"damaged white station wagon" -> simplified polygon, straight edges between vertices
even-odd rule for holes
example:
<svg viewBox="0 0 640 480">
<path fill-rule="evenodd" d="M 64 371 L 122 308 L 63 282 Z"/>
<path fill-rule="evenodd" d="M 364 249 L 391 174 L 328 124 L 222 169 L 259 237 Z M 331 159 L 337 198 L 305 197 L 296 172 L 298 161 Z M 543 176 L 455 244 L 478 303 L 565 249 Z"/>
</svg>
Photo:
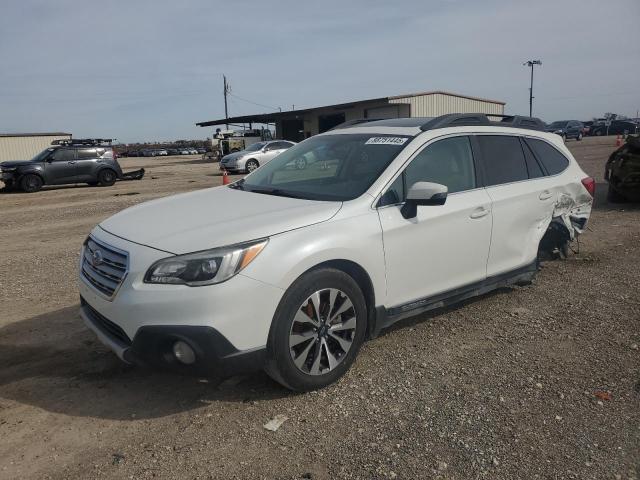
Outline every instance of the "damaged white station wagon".
<svg viewBox="0 0 640 480">
<path fill-rule="evenodd" d="M 354 361 L 362 342 L 400 319 L 509 285 L 530 281 L 538 267 L 539 249 L 562 249 L 584 230 L 591 210 L 595 184 L 580 168 L 558 135 L 544 132 L 543 122 L 530 117 L 453 114 L 431 119 L 416 118 L 349 122 L 294 146 L 243 179 L 230 185 L 163 198 L 132 207 L 106 220 L 93 230 L 83 246 L 80 269 L 81 313 L 86 323 L 123 361 L 207 374 L 227 374 L 262 369 L 287 388 L 304 391 L 323 387 L 339 379 Z"/>
</svg>

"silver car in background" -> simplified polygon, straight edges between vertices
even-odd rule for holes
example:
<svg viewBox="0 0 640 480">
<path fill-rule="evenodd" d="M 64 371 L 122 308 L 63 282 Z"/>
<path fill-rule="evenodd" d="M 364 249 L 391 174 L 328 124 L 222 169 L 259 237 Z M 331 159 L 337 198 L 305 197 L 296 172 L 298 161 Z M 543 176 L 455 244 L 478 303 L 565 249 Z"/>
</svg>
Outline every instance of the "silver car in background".
<svg viewBox="0 0 640 480">
<path fill-rule="evenodd" d="M 244 150 L 226 155 L 222 159 L 220 163 L 220 169 L 232 172 L 244 172 L 249 173 L 261 166 L 267 163 L 278 155 L 294 145 L 294 142 L 282 140 L 274 140 L 254 143 Z"/>
</svg>

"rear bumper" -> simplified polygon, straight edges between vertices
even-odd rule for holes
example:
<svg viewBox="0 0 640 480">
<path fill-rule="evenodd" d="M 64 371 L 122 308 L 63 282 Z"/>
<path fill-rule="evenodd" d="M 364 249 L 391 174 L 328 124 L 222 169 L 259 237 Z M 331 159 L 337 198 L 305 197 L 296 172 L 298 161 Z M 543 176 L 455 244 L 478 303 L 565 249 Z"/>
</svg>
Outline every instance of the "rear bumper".
<svg viewBox="0 0 640 480">
<path fill-rule="evenodd" d="M 218 331 L 212 327 L 204 326 L 164 325 L 150 325 L 139 328 L 133 340 L 129 339 L 124 331 L 97 312 L 81 297 L 81 315 L 85 323 L 96 335 L 100 341 L 108 347 L 124 362 L 146 367 L 166 369 L 185 374 L 209 376 L 226 376 L 257 371 L 263 368 L 266 357 L 266 347 L 242 351 L 237 349 Z M 188 343 L 196 354 L 196 362 L 190 365 L 181 364 L 173 355 L 172 346 L 178 340 Z"/>
</svg>

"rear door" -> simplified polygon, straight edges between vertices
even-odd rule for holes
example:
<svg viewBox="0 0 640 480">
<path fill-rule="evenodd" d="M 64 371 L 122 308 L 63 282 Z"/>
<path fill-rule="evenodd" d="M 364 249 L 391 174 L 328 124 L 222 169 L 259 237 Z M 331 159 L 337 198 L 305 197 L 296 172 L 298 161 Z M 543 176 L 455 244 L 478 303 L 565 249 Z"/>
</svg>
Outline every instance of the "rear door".
<svg viewBox="0 0 640 480">
<path fill-rule="evenodd" d="M 419 152 L 385 192 L 379 203 L 378 212 L 382 228 L 387 278 L 387 302 L 392 307 L 397 307 L 485 279 L 491 232 L 491 200 L 484 188 L 480 186 L 476 173 L 470 141 L 468 136 L 454 136 L 431 143 Z M 428 181 L 447 185 L 449 192 L 445 204 L 438 206 L 418 206 L 416 218 L 404 218 L 400 210 L 407 191 L 415 182 Z"/>
<path fill-rule="evenodd" d="M 75 149 L 67 148 L 56 148 L 45 161 L 44 169 L 45 173 L 45 182 L 50 185 L 61 184 L 75 183 L 77 178 L 76 169 L 76 160 Z"/>
<path fill-rule="evenodd" d="M 528 147 L 518 136 L 500 135 L 483 135 L 477 134 L 476 139 L 480 155 L 486 189 L 492 201 L 493 224 L 487 270 L 488 277 L 515 270 L 528 265 L 536 260 L 539 243 L 546 230 L 552 215 L 556 201 L 557 193 L 554 187 L 555 182 L 552 178 L 545 176 L 543 169 Z"/>
<path fill-rule="evenodd" d="M 265 153 L 260 157 L 260 164 L 262 165 L 269 162 L 271 160 L 291 146 L 288 142 L 279 141 L 275 141 L 268 144 L 265 149 Z"/>
<path fill-rule="evenodd" d="M 94 147 L 90 148 L 81 148 L 77 149 L 77 156 L 76 171 L 78 178 L 78 182 L 93 182 L 97 181 L 97 173 L 99 162 L 98 150 Z M 100 148 L 101 152 L 104 153 L 104 148 Z"/>
</svg>

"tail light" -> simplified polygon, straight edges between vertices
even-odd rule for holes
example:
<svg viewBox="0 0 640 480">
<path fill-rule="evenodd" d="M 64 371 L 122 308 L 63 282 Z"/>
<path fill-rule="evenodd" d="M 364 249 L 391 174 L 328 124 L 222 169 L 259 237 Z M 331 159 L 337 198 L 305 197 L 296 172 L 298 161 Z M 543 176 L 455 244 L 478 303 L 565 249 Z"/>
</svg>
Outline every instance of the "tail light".
<svg viewBox="0 0 640 480">
<path fill-rule="evenodd" d="M 596 184 L 595 180 L 591 177 L 587 177 L 581 180 L 583 185 L 592 197 L 595 197 L 595 190 Z"/>
</svg>

